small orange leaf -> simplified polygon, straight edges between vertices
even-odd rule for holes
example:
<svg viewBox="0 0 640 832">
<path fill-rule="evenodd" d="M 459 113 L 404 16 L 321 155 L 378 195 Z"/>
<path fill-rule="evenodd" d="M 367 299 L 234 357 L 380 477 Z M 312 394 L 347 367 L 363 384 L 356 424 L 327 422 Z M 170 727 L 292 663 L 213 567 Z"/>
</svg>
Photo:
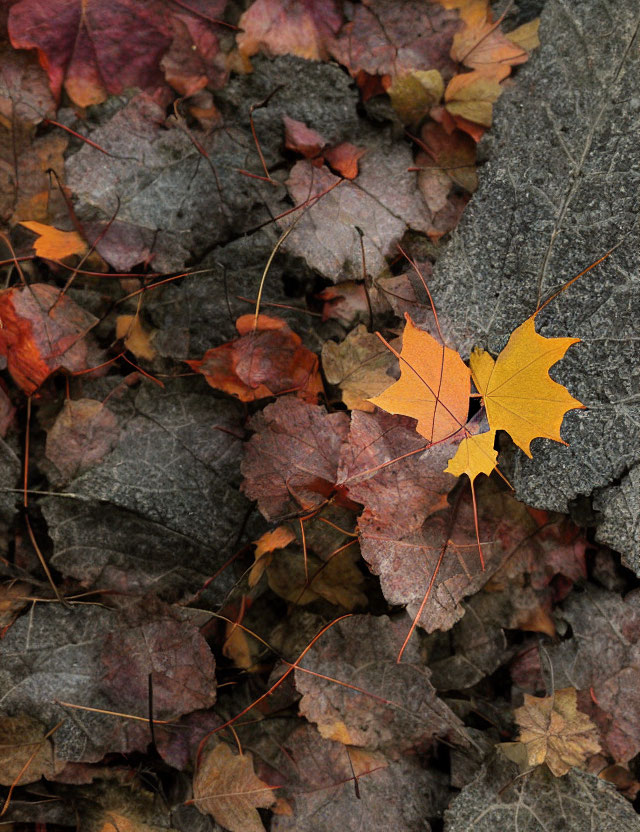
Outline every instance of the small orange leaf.
<svg viewBox="0 0 640 832">
<path fill-rule="evenodd" d="M 35 221 L 24 221 L 19 224 L 39 235 L 34 244 L 36 255 L 42 258 L 53 260 L 61 260 L 72 255 L 83 255 L 88 249 L 88 245 L 76 231 L 62 231 L 56 228 Z"/>
<path fill-rule="evenodd" d="M 490 428 L 494 430 L 504 429 L 522 450 L 531 458 L 530 443 L 537 436 L 563 443 L 560 430 L 565 413 L 570 409 L 584 408 L 583 404 L 571 396 L 565 387 L 550 378 L 548 370 L 564 356 L 568 348 L 580 340 L 576 338 L 546 338 L 535 332 L 535 314 L 522 324 L 511 334 L 507 344 L 495 361 L 486 351 L 476 348 L 471 355 L 470 364 L 473 380 L 484 401 Z"/>
<path fill-rule="evenodd" d="M 503 80 L 510 74 L 512 66 L 526 62 L 529 56 L 527 51 L 521 46 L 506 37 L 500 30 L 495 23 L 485 20 L 482 24 L 467 26 L 454 36 L 451 51 L 451 57 L 456 61 L 490 76 L 497 81 Z"/>
<path fill-rule="evenodd" d="M 255 561 L 250 571 L 248 581 L 250 587 L 254 587 L 262 575 L 273 559 L 273 554 L 275 550 L 284 548 L 296 539 L 292 530 L 287 525 L 282 525 L 271 531 L 264 533 L 259 539 L 255 541 L 256 548 L 254 553 Z"/>
<path fill-rule="evenodd" d="M 400 356 L 400 379 L 379 395 L 369 401 L 392 414 L 410 416 L 417 420 L 416 430 L 430 442 L 438 442 L 454 434 L 465 424 L 468 414 L 470 385 L 469 370 L 456 351 L 440 344 L 428 333 L 415 326 L 409 315 L 405 312 L 406 324 L 403 336 L 403 347 Z"/>
<path fill-rule="evenodd" d="M 156 332 L 150 332 L 145 329 L 138 315 L 119 315 L 116 320 L 116 339 L 123 339 L 126 347 L 136 358 L 151 361 L 156 356 L 156 351 L 152 344 L 152 340 Z"/>
</svg>

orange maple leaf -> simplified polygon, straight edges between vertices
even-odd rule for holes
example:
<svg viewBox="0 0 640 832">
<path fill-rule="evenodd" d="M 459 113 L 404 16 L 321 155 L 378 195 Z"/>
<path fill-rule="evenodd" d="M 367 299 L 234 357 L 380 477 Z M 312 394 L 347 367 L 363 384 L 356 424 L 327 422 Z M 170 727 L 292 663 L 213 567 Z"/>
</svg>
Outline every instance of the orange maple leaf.
<svg viewBox="0 0 640 832">
<path fill-rule="evenodd" d="M 409 315 L 405 312 L 406 322 L 400 355 L 380 336 L 382 340 L 400 360 L 400 379 L 379 395 L 368 400 L 389 413 L 410 416 L 417 420 L 416 431 L 430 442 L 436 443 L 456 433 L 466 422 L 469 405 L 470 381 L 469 369 L 456 351 L 439 343 L 428 333 L 416 327 Z"/>
<path fill-rule="evenodd" d="M 75 254 L 83 254 L 88 250 L 88 245 L 76 231 L 63 231 L 56 228 L 39 222 L 28 221 L 18 223 L 39 235 L 33 244 L 36 255 L 45 259 L 60 260 Z"/>
</svg>

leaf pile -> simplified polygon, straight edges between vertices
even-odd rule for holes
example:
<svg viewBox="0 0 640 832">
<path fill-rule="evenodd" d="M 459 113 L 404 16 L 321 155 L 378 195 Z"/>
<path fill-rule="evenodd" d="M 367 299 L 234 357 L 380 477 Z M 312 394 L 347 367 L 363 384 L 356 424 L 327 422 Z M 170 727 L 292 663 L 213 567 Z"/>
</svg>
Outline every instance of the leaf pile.
<svg viewBox="0 0 640 832">
<path fill-rule="evenodd" d="M 544 459 L 551 445 L 575 450 L 568 424 L 597 419 L 614 394 L 602 379 L 599 401 L 577 371 L 582 348 L 599 340 L 598 327 L 572 326 L 571 303 L 613 317 L 595 269 L 564 293 L 566 277 L 545 261 L 536 284 L 494 286 L 478 268 L 471 291 L 464 272 L 442 279 L 465 228 L 492 216 L 482 247 L 493 269 L 510 221 L 501 201 L 483 196 L 509 143 L 491 128 L 503 106 L 518 129 L 536 134 L 526 105 L 514 117 L 511 102 L 539 83 L 550 103 L 585 100 L 568 73 L 546 80 L 558 54 L 583 48 L 601 11 L 598 0 L 565 12 L 577 25 L 556 25 L 560 4 L 549 0 L 538 42 L 538 21 L 511 7 L 499 16 L 487 0 L 240 0 L 115 0 L 7 0 L 0 16 L 0 242 L 4 277 L 0 312 L 0 816 L 16 829 L 302 831 L 469 829 L 551 828 L 561 815 L 569 828 L 640 829 L 631 799 L 640 791 L 639 595 L 615 553 L 595 544 L 588 487 L 572 518 L 518 501 L 508 483 L 526 459 Z M 551 147 L 527 166 L 530 234 L 557 239 L 575 195 L 549 201 L 558 215 L 538 219 L 546 158 L 569 157 L 577 178 L 601 142 L 576 152 L 571 130 L 546 128 Z M 625 2 L 605 37 L 620 62 L 614 73 L 594 48 L 598 91 L 620 83 L 636 53 Z M 605 481 L 627 494 L 635 471 L 620 466 Z M 622 163 L 616 154 L 592 167 L 604 179 Z M 623 398 L 631 412 L 637 395 L 630 381 Z M 607 203 L 628 206 L 626 196 L 610 192 Z M 622 119 L 616 140 L 636 134 Z"/>
</svg>

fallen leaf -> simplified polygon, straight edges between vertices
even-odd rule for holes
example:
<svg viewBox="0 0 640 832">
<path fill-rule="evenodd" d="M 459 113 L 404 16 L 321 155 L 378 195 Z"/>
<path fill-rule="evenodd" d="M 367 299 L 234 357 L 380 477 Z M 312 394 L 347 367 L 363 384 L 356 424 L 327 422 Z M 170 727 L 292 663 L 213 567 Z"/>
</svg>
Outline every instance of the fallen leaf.
<svg viewBox="0 0 640 832">
<path fill-rule="evenodd" d="M 366 148 L 360 148 L 348 142 L 343 142 L 335 146 L 325 149 L 323 154 L 326 161 L 333 171 L 346 179 L 351 180 L 356 179 L 359 174 L 359 161 L 367 152 Z"/>
<path fill-rule="evenodd" d="M 271 562 L 273 558 L 273 554 L 276 550 L 284 548 L 296 539 L 295 535 L 288 526 L 279 526 L 272 531 L 264 533 L 255 543 L 256 548 L 254 554 L 255 561 L 249 573 L 248 582 L 250 587 L 254 587 L 257 583 L 267 567 Z"/>
<path fill-rule="evenodd" d="M 451 453 L 452 443 L 444 442 L 422 453 L 414 453 L 425 448 L 425 440 L 415 431 L 415 420 L 391 415 L 379 410 L 372 414 L 353 412 L 348 439 L 342 448 L 337 482 L 345 484 L 352 499 L 364 505 L 361 524 L 374 517 L 380 526 L 392 527 L 404 532 L 419 528 L 429 515 L 447 506 L 447 495 L 456 481 L 443 471 L 445 461 Z"/>
<path fill-rule="evenodd" d="M 116 318 L 116 339 L 123 339 L 125 346 L 136 358 L 151 362 L 157 354 L 152 342 L 156 332 L 146 330 L 138 314 L 134 315 L 121 315 Z"/>
<path fill-rule="evenodd" d="M 436 443 L 457 433 L 466 422 L 468 413 L 470 385 L 469 371 L 456 351 L 439 343 L 428 333 L 417 328 L 409 315 L 405 312 L 406 324 L 403 334 L 403 344 L 400 363 L 400 379 L 381 394 L 371 399 L 372 403 L 391 413 L 409 416 L 417 420 L 416 430 L 430 442 Z"/>
<path fill-rule="evenodd" d="M 444 174 L 448 180 L 472 194 L 477 189 L 476 155 L 476 143 L 465 133 L 459 130 L 448 132 L 437 122 L 431 121 L 424 125 L 420 133 L 422 152 L 418 153 L 415 165 L 420 167 L 419 180 L 421 190 L 425 196 L 429 174 L 437 173 Z"/>
<path fill-rule="evenodd" d="M 78 305 L 54 286 L 38 283 L 23 287 L 16 287 L 0 292 L 0 315 L 3 325 L 0 329 L 0 354 L 6 356 L 9 371 L 16 383 L 30 396 L 52 373 L 61 368 L 70 372 L 86 369 L 89 349 L 87 335 L 97 322 L 96 318 Z"/>
<path fill-rule="evenodd" d="M 444 96 L 446 110 L 454 116 L 459 116 L 471 122 L 487 127 L 491 127 L 493 106 L 502 93 L 502 87 L 495 79 L 476 70 L 454 76 L 448 83 Z"/>
<path fill-rule="evenodd" d="M 460 27 L 458 15 L 434 3 L 424 3 L 419 0 L 401 0 L 392 4 L 381 0 L 368 0 L 354 7 L 352 20 L 344 26 L 330 47 L 331 54 L 340 63 L 347 67 L 353 77 L 362 71 L 370 75 L 397 77 L 408 73 L 436 69 L 450 77 L 455 71 L 455 66 L 449 55 L 454 33 Z"/>
<path fill-rule="evenodd" d="M 115 414 L 101 402 L 86 398 L 74 400 L 67 399 L 51 428 L 47 431 L 46 456 L 56 467 L 63 481 L 68 482 L 103 460 L 106 455 L 116 446 L 120 430 Z"/>
<path fill-rule="evenodd" d="M 224 656 L 230 659 L 235 667 L 250 672 L 254 664 L 254 659 L 252 655 L 251 646 L 248 636 L 243 630 L 232 622 L 225 622 L 225 636 L 222 651 Z"/>
<path fill-rule="evenodd" d="M 600 751 L 597 728 L 587 715 L 577 710 L 577 691 L 573 687 L 553 691 L 550 697 L 536 697 L 524 694 L 524 705 L 515 710 L 515 717 L 520 729 L 520 734 L 516 745 L 502 746 L 503 752 L 512 759 L 511 752 L 517 753 L 521 743 L 525 750 L 525 762 L 527 767 L 546 764 L 554 776 L 558 777 L 564 775 L 573 767 L 583 767 L 590 756 Z"/>
<path fill-rule="evenodd" d="M 486 21 L 489 11 L 489 0 L 437 0 L 445 9 L 457 9 L 461 19 L 469 26 L 478 25 Z"/>
<path fill-rule="evenodd" d="M 327 60 L 329 46 L 342 24 L 342 16 L 339 4 L 333 0 L 257 0 L 244 12 L 239 21 L 240 32 L 236 40 L 242 55 L 251 56 L 261 50 L 272 56 L 277 55 L 292 54 L 310 60 Z"/>
<path fill-rule="evenodd" d="M 329 497 L 335 487 L 340 448 L 348 433 L 349 420 L 346 414 L 337 412 L 330 414 L 322 407 L 309 404 L 291 396 L 278 399 L 252 418 L 250 426 L 256 433 L 246 445 L 242 471 L 245 478 L 242 488 L 249 499 L 257 500 L 260 512 L 271 521 L 319 506 Z"/>
<path fill-rule="evenodd" d="M 507 33 L 506 37 L 515 44 L 528 52 L 532 51 L 540 46 L 540 42 L 538 33 L 540 25 L 540 17 L 523 24 L 512 32 Z"/>
<path fill-rule="evenodd" d="M 549 369 L 564 356 L 569 347 L 581 340 L 576 338 L 546 338 L 535 332 L 535 314 L 513 331 L 506 346 L 495 361 L 486 351 L 475 348 L 470 359 L 471 372 L 476 387 L 482 396 L 491 430 L 506 430 L 518 446 L 531 458 L 530 444 L 535 437 L 542 437 L 563 443 L 560 430 L 565 413 L 569 410 L 585 406 L 570 395 L 564 386 L 552 380 L 549 375 Z"/>
<path fill-rule="evenodd" d="M 385 616 L 356 615 L 338 622 L 306 653 L 302 666 L 314 673 L 309 674 L 300 669 L 295 669 L 295 684 L 302 697 L 299 704 L 300 712 L 309 720 L 316 723 L 321 736 L 350 745 L 385 751 L 392 757 L 400 757 L 411 748 L 428 746 L 438 734 L 465 746 L 467 741 L 460 721 L 443 701 L 438 699 L 430 682 L 428 669 L 419 662 L 417 648 L 405 652 L 405 661 L 398 665 L 397 658 L 406 625 L 398 625 Z"/>
<path fill-rule="evenodd" d="M 324 321 L 335 318 L 347 327 L 351 327 L 359 321 L 368 320 L 370 316 L 366 290 L 363 284 L 352 281 L 344 281 L 334 286 L 329 286 L 315 296 L 323 302 L 322 317 Z"/>
<path fill-rule="evenodd" d="M 86 241 L 75 231 L 62 231 L 56 228 L 37 222 L 22 221 L 20 224 L 37 234 L 38 236 L 34 243 L 34 249 L 37 256 L 48 259 L 57 260 L 62 260 L 67 257 L 77 254 L 84 254 L 88 248 Z"/>
<path fill-rule="evenodd" d="M 316 131 L 311 129 L 304 123 L 291 118 L 285 115 L 283 119 L 285 128 L 285 145 L 288 149 L 298 153 L 307 158 L 312 158 L 318 156 L 326 144 L 326 140 Z"/>
<path fill-rule="evenodd" d="M 45 738 L 47 730 L 40 722 L 28 715 L 19 713 L 13 716 L 0 716 L 0 783 L 5 786 L 10 786 L 16 782 L 22 785 L 37 782 L 43 775 L 52 780 L 65 764 L 55 756 L 51 739 Z"/>
<path fill-rule="evenodd" d="M 439 103 L 444 92 L 444 82 L 439 71 L 434 69 L 425 71 L 421 70 L 408 74 L 396 77 L 388 91 L 393 106 L 401 121 L 408 125 L 417 125 L 428 113 L 431 108 Z"/>
<path fill-rule="evenodd" d="M 29 603 L 28 598 L 31 591 L 31 585 L 23 582 L 15 581 L 11 581 L 0 585 L 0 631 L 11 625 L 21 610 Z"/>
<path fill-rule="evenodd" d="M 447 796 L 447 789 L 438 772 L 421 766 L 416 756 L 407 756 L 397 760 L 390 760 L 380 753 L 353 747 L 346 749 L 342 744 L 324 739 L 312 725 L 305 723 L 300 726 L 285 740 L 273 765 L 286 779 L 279 793 L 289 798 L 292 809 L 285 815 L 276 815 L 271 822 L 271 832 L 354 832 L 364 829 L 388 829 L 394 832 L 416 832 L 425 822 L 425 818 L 438 815 L 439 799 Z M 361 800 L 354 800 L 354 776 L 357 780 Z"/>
<path fill-rule="evenodd" d="M 276 792 L 255 775 L 251 753 L 235 754 L 226 743 L 220 743 L 206 753 L 196 771 L 193 782 L 194 802 L 201 812 L 210 814 L 217 822 L 232 832 L 264 832 L 264 827 L 256 808 L 268 808 L 276 802 Z"/>
<path fill-rule="evenodd" d="M 248 314 L 239 318 L 236 323 L 240 338 L 207 351 L 201 360 L 185 361 L 189 366 L 204 375 L 210 386 L 234 395 L 242 401 L 251 401 L 293 391 L 306 402 L 315 403 L 322 389 L 317 356 L 301 344 L 301 338 L 289 328 L 284 320 L 263 315 L 258 316 L 257 329 L 253 329 L 254 315 Z"/>
<path fill-rule="evenodd" d="M 525 821 L 530 829 L 557 829 L 560 823 L 564 824 L 566 832 L 582 832 L 597 823 L 598 832 L 616 832 L 621 829 L 630 832 L 640 831 L 640 821 L 633 807 L 609 784 L 594 775 L 575 769 L 563 777 L 556 779 L 545 766 L 539 767 L 523 778 L 518 767 L 500 754 L 496 754 L 485 763 L 479 773 L 453 800 L 445 812 L 445 829 L 449 832 L 496 832 L 516 832 L 523 829 L 523 818 L 532 819 Z"/>
<path fill-rule="evenodd" d="M 466 474 L 472 483 L 480 473 L 489 476 L 497 465 L 497 452 L 494 448 L 495 438 L 495 429 L 467 437 L 462 440 L 454 456 L 449 460 L 446 472 L 456 477 Z"/>
<path fill-rule="evenodd" d="M 486 19 L 481 24 L 467 25 L 454 35 L 451 52 L 451 57 L 457 62 L 472 69 L 477 70 L 497 81 L 504 80 L 511 73 L 511 67 L 526 62 L 529 56 L 527 51 L 502 33 L 498 25 Z"/>
<path fill-rule="evenodd" d="M 344 403 L 349 411 L 354 409 L 373 412 L 375 407 L 368 399 L 380 393 L 388 387 L 391 379 L 386 371 L 393 366 L 395 359 L 393 355 L 374 334 L 368 332 L 364 325 L 359 325 L 349 333 L 345 339 L 339 343 L 329 340 L 324 343 L 322 351 L 322 365 L 327 382 L 340 386 Z"/>
</svg>

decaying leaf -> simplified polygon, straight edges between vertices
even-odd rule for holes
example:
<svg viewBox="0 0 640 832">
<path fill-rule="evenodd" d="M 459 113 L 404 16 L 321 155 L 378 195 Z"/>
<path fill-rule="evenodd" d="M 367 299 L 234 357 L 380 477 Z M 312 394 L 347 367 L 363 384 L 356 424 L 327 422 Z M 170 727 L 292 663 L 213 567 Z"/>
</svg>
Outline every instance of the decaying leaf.
<svg viewBox="0 0 640 832">
<path fill-rule="evenodd" d="M 395 361 L 393 354 L 386 348 L 374 334 L 368 332 L 364 325 L 360 325 L 351 331 L 342 343 L 326 340 L 322 352 L 322 364 L 327 381 L 332 384 L 337 384 L 341 389 L 344 403 L 349 410 L 357 409 L 371 412 L 375 409 L 373 404 L 367 400 L 381 393 L 387 388 L 392 380 L 387 371 Z"/>
<path fill-rule="evenodd" d="M 544 437 L 563 443 L 560 430 L 565 413 L 573 408 L 584 408 L 583 404 L 572 397 L 564 386 L 552 380 L 549 375 L 549 369 L 562 358 L 570 346 L 578 342 L 578 338 L 546 338 L 535 332 L 535 316 L 531 316 L 513 332 L 506 346 L 495 361 L 486 351 L 475 348 L 470 359 L 471 372 L 475 384 L 483 399 L 491 429 L 507 431 L 515 443 L 531 458 L 530 444 L 535 437 Z"/>
<path fill-rule="evenodd" d="M 244 401 L 251 401 L 293 391 L 304 400 L 315 404 L 322 385 L 318 372 L 318 358 L 302 344 L 300 337 L 290 329 L 283 319 L 260 315 L 254 331 L 254 315 L 248 314 L 240 317 L 235 323 L 241 338 L 207 351 L 202 359 L 185 362 L 193 369 L 203 374 L 211 386 L 229 393 Z"/>
<path fill-rule="evenodd" d="M 53 286 L 37 283 L 29 286 L 7 289 L 0 293 L 0 318 L 3 324 L 0 328 L 0 354 L 6 356 L 9 371 L 16 382 L 27 394 L 31 394 L 57 369 L 63 368 L 71 372 L 87 368 L 88 346 L 87 335 L 98 320 Z"/>
<path fill-rule="evenodd" d="M 456 351 L 439 343 L 428 333 L 416 327 L 409 315 L 405 313 L 406 320 L 400 364 L 400 379 L 370 402 L 391 413 L 411 416 L 417 420 L 416 430 L 430 442 L 436 443 L 457 433 L 466 422 L 468 413 L 470 385 L 469 371 Z"/>
<path fill-rule="evenodd" d="M 201 812 L 210 814 L 219 823 L 231 832 L 264 832 L 264 827 L 257 811 L 257 807 L 268 808 L 276 802 L 276 792 L 254 774 L 252 757 L 250 753 L 236 755 L 226 743 L 219 743 L 213 749 L 206 751 L 195 775 L 193 785 L 195 803 Z"/>
<path fill-rule="evenodd" d="M 556 690 L 549 697 L 536 697 L 526 694 L 524 704 L 514 712 L 520 731 L 517 743 L 502 746 L 503 752 L 516 761 L 523 761 L 527 767 L 545 764 L 556 777 L 564 775 L 573 767 L 582 767 L 590 756 L 600 751 L 597 727 L 586 714 L 580 712 L 577 707 L 577 695 L 574 687 Z"/>
<path fill-rule="evenodd" d="M 335 486 L 341 444 L 347 436 L 349 419 L 345 413 L 328 414 L 323 407 L 307 404 L 292 396 L 281 398 L 253 417 L 250 425 L 256 432 L 246 447 L 246 452 L 242 467 L 244 478 L 243 490 L 248 497 L 256 500 L 263 515 L 271 521 L 280 519 L 291 513 L 297 514 L 319 505 L 330 496 Z"/>
</svg>

